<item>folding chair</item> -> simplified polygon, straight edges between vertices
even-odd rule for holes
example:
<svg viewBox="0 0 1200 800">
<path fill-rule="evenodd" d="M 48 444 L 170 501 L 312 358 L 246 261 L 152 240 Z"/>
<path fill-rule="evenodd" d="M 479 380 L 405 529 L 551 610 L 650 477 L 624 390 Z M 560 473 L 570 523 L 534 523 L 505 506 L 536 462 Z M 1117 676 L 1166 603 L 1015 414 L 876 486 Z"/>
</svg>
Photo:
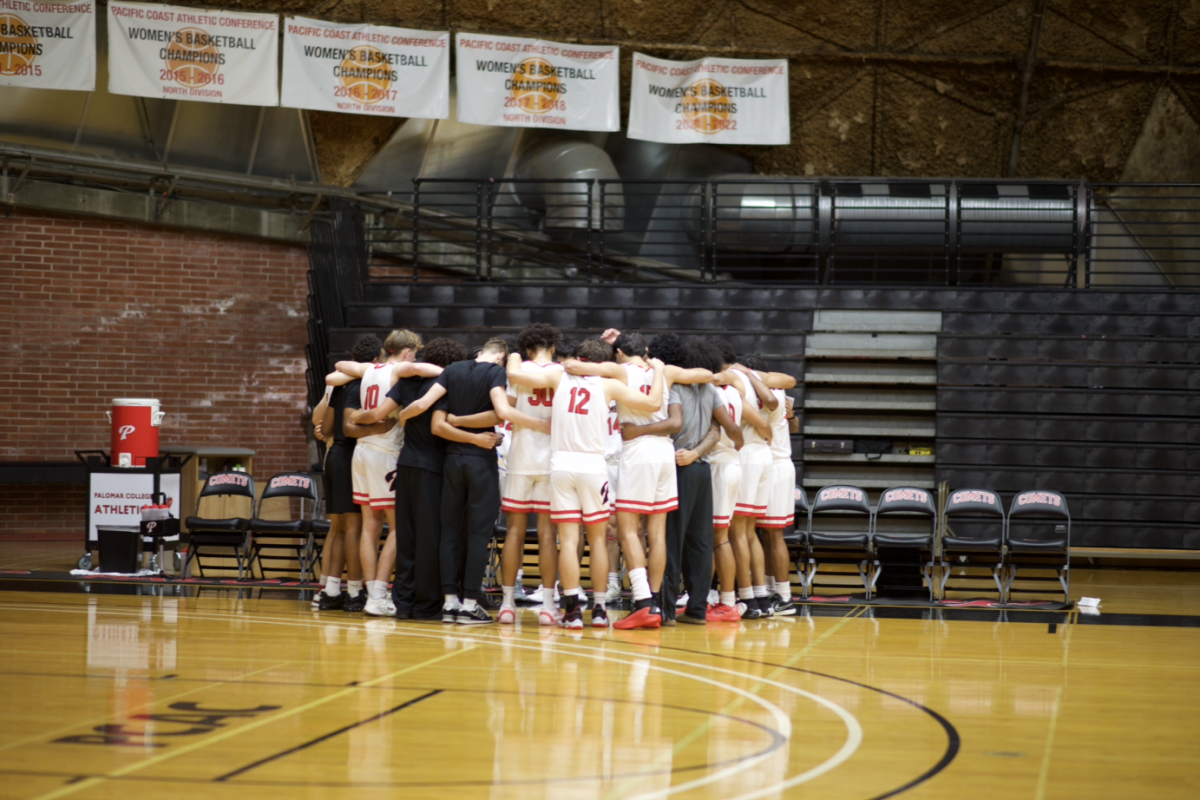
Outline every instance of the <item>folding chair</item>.
<svg viewBox="0 0 1200 800">
<path fill-rule="evenodd" d="M 795 486 L 795 516 L 793 525 L 784 531 L 784 540 L 800 581 L 803 596 L 807 596 L 807 586 L 805 582 L 808 520 L 810 513 L 810 509 L 807 494 L 801 486 Z M 798 523 L 802 519 L 806 521 L 806 525 L 801 527 Z"/>
<path fill-rule="evenodd" d="M 1013 591 L 1032 592 L 1037 590 L 1015 590 L 1011 588 L 1020 567 L 1054 570 L 1055 577 L 1033 576 L 1021 579 L 1028 581 L 1058 581 L 1064 594 L 1064 602 L 1069 602 L 1069 562 L 1070 516 L 1065 497 L 1055 491 L 1026 490 L 1017 494 L 1013 499 L 1008 512 L 1006 531 L 1007 557 L 1007 574 L 1004 586 L 1006 603 Z M 1023 528 L 1027 526 L 1036 528 L 1017 536 L 1014 532 L 1014 520 Z M 1052 532 L 1048 537 L 1043 532 L 1047 524 L 1053 525 Z"/>
<path fill-rule="evenodd" d="M 942 572 L 937 597 L 944 599 L 946 585 L 954 566 L 989 567 L 1002 602 L 1005 595 L 1003 582 L 1005 515 L 1000 498 L 992 490 L 963 488 L 951 492 L 943 513 L 946 532 L 942 537 L 939 567 Z M 970 537 L 950 532 L 950 521 L 973 527 L 996 528 L 995 532 L 988 531 Z"/>
<path fill-rule="evenodd" d="M 290 472 L 275 474 L 268 482 L 258 502 L 258 509 L 250 523 L 251 543 L 251 566 L 257 561 L 262 577 L 267 578 L 267 571 L 290 573 L 294 570 L 291 565 L 294 558 L 302 582 L 307 580 L 312 548 L 312 534 L 315 514 L 318 504 L 317 484 L 313 477 L 305 473 Z M 270 520 L 262 518 L 263 506 L 270 500 L 282 499 L 290 505 L 290 498 L 299 498 L 299 518 L 284 520 Z M 268 567 L 268 562 L 287 562 L 287 567 Z M 306 517 L 306 500 L 309 508 Z"/>
<path fill-rule="evenodd" d="M 213 518 L 200 516 L 200 506 L 206 498 L 243 497 L 248 499 L 252 517 L 254 509 L 255 487 L 253 478 L 246 473 L 237 471 L 226 471 L 211 475 L 206 481 L 197 501 L 196 514 L 185 519 L 190 538 L 186 556 L 181 567 L 181 573 L 185 578 L 190 575 L 191 562 L 195 561 L 202 577 L 204 573 L 201 553 L 205 550 L 232 550 L 238 566 L 238 579 L 242 580 L 249 562 L 247 556 L 250 546 L 249 535 L 250 520 L 243 517 Z"/>
<path fill-rule="evenodd" d="M 879 554 L 882 549 L 909 551 L 917 554 L 922 574 L 927 581 L 930 601 L 934 601 L 937 582 L 934 567 L 934 544 L 938 523 L 938 514 L 932 493 L 923 489 L 902 486 L 888 489 L 883 492 L 872 516 L 872 540 L 877 564 L 876 577 L 883 572 Z M 930 520 L 929 530 L 920 532 L 879 531 L 879 517 L 916 518 L 926 518 Z"/>
<path fill-rule="evenodd" d="M 871 529 L 872 512 L 865 490 L 853 486 L 837 485 L 823 488 L 817 494 L 808 516 L 807 535 L 807 551 L 809 571 L 803 578 L 805 597 L 810 595 L 820 564 L 848 564 L 856 567 L 868 600 L 871 598 L 876 577 L 872 568 Z M 866 516 L 865 525 L 860 530 L 838 531 L 817 531 L 813 529 L 815 515 L 832 512 Z"/>
</svg>

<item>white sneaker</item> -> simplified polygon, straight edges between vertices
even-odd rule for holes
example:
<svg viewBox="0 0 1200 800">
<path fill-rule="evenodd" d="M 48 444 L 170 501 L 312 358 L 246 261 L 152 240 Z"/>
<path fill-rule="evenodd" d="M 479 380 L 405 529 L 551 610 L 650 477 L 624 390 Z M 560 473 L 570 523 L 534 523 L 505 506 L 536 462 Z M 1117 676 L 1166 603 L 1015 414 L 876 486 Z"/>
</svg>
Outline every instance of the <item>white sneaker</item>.
<svg viewBox="0 0 1200 800">
<path fill-rule="evenodd" d="M 720 592 L 717 590 L 711 588 L 707 596 L 707 605 L 712 606 L 720 604 Z"/>
<path fill-rule="evenodd" d="M 394 602 L 390 594 L 386 598 L 385 602 L 387 611 L 387 616 L 395 617 L 397 612 Z"/>
<path fill-rule="evenodd" d="M 619 602 L 622 597 L 620 583 L 613 582 L 608 585 L 606 595 L 605 594 L 606 603 L 613 604 Z"/>
<path fill-rule="evenodd" d="M 686 607 L 689 599 L 689 596 L 687 592 L 685 592 L 679 596 L 675 602 L 675 606 L 678 610 Z"/>
<path fill-rule="evenodd" d="M 546 627 L 557 626 L 563 617 L 562 611 L 558 609 L 552 611 L 543 607 L 539 611 L 539 626 Z"/>
<path fill-rule="evenodd" d="M 527 602 L 536 604 L 540 604 L 543 602 L 544 588 L 541 584 L 535 591 L 526 595 Z"/>
<path fill-rule="evenodd" d="M 367 600 L 364 610 L 367 615 L 377 617 L 394 616 L 395 612 L 394 606 L 389 612 L 387 598 L 372 598 Z"/>
<path fill-rule="evenodd" d="M 515 607 L 512 606 L 502 605 L 498 617 L 498 622 L 502 624 L 515 624 L 516 618 Z"/>
</svg>

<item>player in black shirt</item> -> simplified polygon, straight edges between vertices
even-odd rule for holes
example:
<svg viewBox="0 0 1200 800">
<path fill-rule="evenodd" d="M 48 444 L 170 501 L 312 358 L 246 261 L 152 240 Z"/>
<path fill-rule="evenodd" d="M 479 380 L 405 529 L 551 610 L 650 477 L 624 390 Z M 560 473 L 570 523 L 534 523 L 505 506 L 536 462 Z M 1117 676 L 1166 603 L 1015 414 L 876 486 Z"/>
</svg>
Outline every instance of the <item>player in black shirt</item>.
<svg viewBox="0 0 1200 800">
<path fill-rule="evenodd" d="M 494 429 L 495 419 L 478 427 L 454 427 L 447 422 L 447 415 L 466 417 L 493 411 L 498 419 L 548 431 L 547 421 L 535 419 L 510 407 L 506 395 L 507 373 L 502 365 L 507 355 L 507 345 L 502 339 L 488 340 L 475 360 L 460 361 L 448 366 L 424 397 L 407 408 L 405 413 L 421 414 L 443 399 L 445 404 L 433 410 L 431 428 L 433 434 L 447 440 L 442 489 L 440 562 L 443 597 L 443 623 L 483 624 L 495 621 L 477 602 L 483 597 L 482 584 L 486 564 L 488 543 L 499 513 L 500 501 L 497 458 L 494 450 L 498 437 Z M 466 525 L 465 548 L 461 542 L 464 520 Z"/>
</svg>

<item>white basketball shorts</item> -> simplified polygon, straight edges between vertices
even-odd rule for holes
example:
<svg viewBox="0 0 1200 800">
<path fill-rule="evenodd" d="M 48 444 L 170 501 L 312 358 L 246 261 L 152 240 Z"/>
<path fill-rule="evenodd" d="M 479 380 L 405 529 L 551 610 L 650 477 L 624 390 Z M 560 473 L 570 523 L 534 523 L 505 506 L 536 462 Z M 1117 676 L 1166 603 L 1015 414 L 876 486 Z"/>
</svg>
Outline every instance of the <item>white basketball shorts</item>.
<svg viewBox="0 0 1200 800">
<path fill-rule="evenodd" d="M 506 512 L 523 513 L 550 513 L 550 474 L 530 475 L 507 474 L 504 482 L 501 509 Z"/>
<path fill-rule="evenodd" d="M 607 521 L 611 513 L 610 504 L 610 494 L 607 472 L 577 472 L 553 469 L 550 475 L 550 509 L 551 521 L 555 523 L 580 523 L 590 525 Z"/>
<path fill-rule="evenodd" d="M 616 497 L 618 490 L 618 481 L 620 470 L 620 459 L 619 453 L 606 459 L 606 463 L 608 475 L 609 493 L 610 506 L 611 510 L 615 512 L 616 508 Z"/>
<path fill-rule="evenodd" d="M 739 453 L 742 470 L 741 483 L 734 511 L 736 515 L 757 518 L 766 514 L 770 484 L 770 469 L 773 460 L 768 446 L 764 444 L 745 445 Z"/>
<path fill-rule="evenodd" d="M 714 463 L 710 465 L 713 488 L 713 504 L 714 528 L 726 528 L 730 526 L 736 503 L 741 482 L 741 466 L 739 462 L 733 463 Z"/>
<path fill-rule="evenodd" d="M 758 518 L 757 524 L 762 527 L 773 528 L 784 528 L 794 523 L 796 470 L 794 462 L 789 459 L 775 459 L 769 469 L 769 486 L 767 507 L 765 515 Z"/>
<path fill-rule="evenodd" d="M 360 445 L 355 448 L 352 460 L 352 478 L 353 498 L 356 505 L 369 506 L 373 509 L 392 509 L 395 504 L 394 481 L 398 454 Z"/>
<path fill-rule="evenodd" d="M 678 496 L 674 445 L 668 437 L 648 436 L 625 442 L 620 458 L 620 477 L 615 506 L 617 511 L 644 514 L 658 514 L 676 510 L 678 506 Z"/>
</svg>

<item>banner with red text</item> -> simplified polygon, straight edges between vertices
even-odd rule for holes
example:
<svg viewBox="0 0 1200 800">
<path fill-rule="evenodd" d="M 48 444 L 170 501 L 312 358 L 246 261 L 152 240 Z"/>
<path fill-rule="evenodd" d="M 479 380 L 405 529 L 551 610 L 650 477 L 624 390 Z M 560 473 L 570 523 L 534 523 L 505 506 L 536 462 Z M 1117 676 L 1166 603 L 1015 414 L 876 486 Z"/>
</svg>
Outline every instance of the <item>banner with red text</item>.
<svg viewBox="0 0 1200 800">
<path fill-rule="evenodd" d="M 699 143 L 777 145 L 791 143 L 787 67 L 787 60 L 750 60 L 710 58 L 686 62 L 669 61 L 634 53 L 633 60 L 628 138 L 667 143 Z"/>
<path fill-rule="evenodd" d="M 257 14 L 151 4 L 110 1 L 108 5 L 109 92 L 117 94 L 208 102 L 266 106 L 278 106 L 278 16 L 271 14 Z"/>
<path fill-rule="evenodd" d="M 284 24 L 282 105 L 294 108 L 402 117 L 447 119 L 449 112 L 449 34 L 366 24 L 346 25 L 297 17 L 286 19 Z"/>
<path fill-rule="evenodd" d="M 91 91 L 95 90 L 96 32 L 94 2 L 69 3 L 33 2 L 29 0 L 0 0 L 0 86 L 14 86 L 34 88 Z"/>
<path fill-rule="evenodd" d="M 462 33 L 456 37 L 458 121 L 471 124 L 595 131 L 615 131 L 619 129 L 618 47 L 577 45 L 530 39 Z"/>
</svg>

